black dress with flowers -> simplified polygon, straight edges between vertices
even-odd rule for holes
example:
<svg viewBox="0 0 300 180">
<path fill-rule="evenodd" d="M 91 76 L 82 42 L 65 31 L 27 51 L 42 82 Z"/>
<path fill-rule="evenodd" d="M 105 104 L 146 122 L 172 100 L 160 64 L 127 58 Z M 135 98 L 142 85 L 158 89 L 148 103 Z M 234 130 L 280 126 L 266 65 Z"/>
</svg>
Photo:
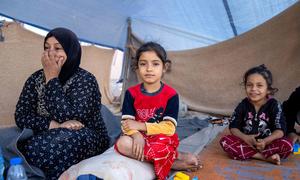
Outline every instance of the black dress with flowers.
<svg viewBox="0 0 300 180">
<path fill-rule="evenodd" d="M 41 69 L 29 77 L 25 84 L 16 107 L 15 119 L 18 127 L 22 129 L 27 128 L 33 130 L 34 136 L 18 144 L 18 147 L 24 155 L 29 164 L 33 165 L 42 169 L 48 179 L 57 179 L 61 173 L 71 166 L 82 160 L 101 153 L 107 149 L 109 145 L 109 140 L 106 128 L 100 112 L 101 106 L 101 96 L 96 79 L 93 75 L 83 69 L 79 68 L 73 76 L 62 86 L 58 78 L 54 78 L 45 84 L 44 75 Z M 51 119 L 61 123 L 70 120 L 77 120 L 84 124 L 83 128 L 79 130 L 72 130 L 64 128 L 53 129 L 49 130 L 49 126 Z"/>
</svg>

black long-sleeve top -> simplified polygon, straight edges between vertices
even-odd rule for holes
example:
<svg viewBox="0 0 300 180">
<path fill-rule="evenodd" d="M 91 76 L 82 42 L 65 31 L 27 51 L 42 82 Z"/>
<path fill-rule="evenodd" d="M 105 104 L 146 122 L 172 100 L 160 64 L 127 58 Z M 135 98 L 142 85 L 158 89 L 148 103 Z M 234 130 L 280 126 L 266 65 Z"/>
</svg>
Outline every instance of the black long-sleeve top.
<svg viewBox="0 0 300 180">
<path fill-rule="evenodd" d="M 260 134 L 259 138 L 264 138 L 268 136 L 277 129 L 282 130 L 285 134 L 286 130 L 286 124 L 284 115 L 282 111 L 281 105 L 275 98 L 268 99 L 268 101 L 256 112 L 255 108 L 249 101 L 246 97 L 236 108 L 231 118 L 231 122 L 230 123 L 229 128 L 238 128 L 242 132 L 246 134 Z"/>
</svg>

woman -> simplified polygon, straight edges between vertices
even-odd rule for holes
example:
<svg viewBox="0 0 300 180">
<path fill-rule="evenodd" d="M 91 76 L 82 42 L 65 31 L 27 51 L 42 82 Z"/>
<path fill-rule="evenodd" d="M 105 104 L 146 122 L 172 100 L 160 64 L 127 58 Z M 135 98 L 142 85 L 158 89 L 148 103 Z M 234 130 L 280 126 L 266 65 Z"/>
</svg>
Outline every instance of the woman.
<svg viewBox="0 0 300 180">
<path fill-rule="evenodd" d="M 300 86 L 295 89 L 286 101 L 284 101 L 283 106 L 283 111 L 286 117 L 287 127 L 287 132 L 288 136 L 292 141 L 294 143 L 298 142 L 299 144 L 300 142 L 300 133 L 296 131 L 295 127 L 295 123 L 299 124 L 300 118 Z"/>
<path fill-rule="evenodd" d="M 34 135 L 17 145 L 29 163 L 43 170 L 47 179 L 58 179 L 59 175 L 66 169 L 82 160 L 101 153 L 108 148 L 109 142 L 106 128 L 100 112 L 101 106 L 101 96 L 96 79 L 92 74 L 79 67 L 81 56 L 81 47 L 75 34 L 70 30 L 63 28 L 55 28 L 48 33 L 44 41 L 44 51 L 41 58 L 43 69 L 36 72 L 29 77 L 24 86 L 16 107 L 15 120 L 18 127 L 22 129 L 33 129 Z"/>
</svg>

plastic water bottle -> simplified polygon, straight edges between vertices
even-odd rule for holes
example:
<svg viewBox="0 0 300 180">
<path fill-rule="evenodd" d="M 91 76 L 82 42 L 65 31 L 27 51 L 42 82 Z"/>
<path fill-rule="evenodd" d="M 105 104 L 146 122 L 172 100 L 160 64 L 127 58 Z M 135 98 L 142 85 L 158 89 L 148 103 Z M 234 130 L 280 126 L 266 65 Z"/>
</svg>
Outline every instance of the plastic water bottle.
<svg viewBox="0 0 300 180">
<path fill-rule="evenodd" d="M 5 167 L 4 160 L 1 147 L 0 148 L 0 180 L 4 180 L 4 173 Z"/>
<path fill-rule="evenodd" d="M 15 157 L 17 158 L 12 158 L 10 161 L 10 167 L 7 173 L 7 180 L 26 180 L 28 179 L 24 168 L 22 164 L 22 159 L 19 157 Z"/>
</svg>

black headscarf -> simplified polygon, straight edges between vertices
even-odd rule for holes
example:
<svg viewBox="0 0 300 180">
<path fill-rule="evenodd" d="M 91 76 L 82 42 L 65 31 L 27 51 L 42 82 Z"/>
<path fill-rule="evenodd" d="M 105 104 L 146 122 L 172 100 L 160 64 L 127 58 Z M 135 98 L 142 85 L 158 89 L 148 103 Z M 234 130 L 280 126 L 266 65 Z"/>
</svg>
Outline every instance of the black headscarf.
<svg viewBox="0 0 300 180">
<path fill-rule="evenodd" d="M 55 28 L 48 33 L 44 40 L 44 46 L 45 48 L 45 43 L 47 39 L 51 37 L 55 37 L 57 40 L 62 46 L 67 56 L 67 59 L 62 68 L 60 72 L 59 77 L 60 82 L 64 85 L 66 82 L 79 68 L 81 57 L 81 47 L 77 37 L 73 32 L 65 28 Z"/>
</svg>

